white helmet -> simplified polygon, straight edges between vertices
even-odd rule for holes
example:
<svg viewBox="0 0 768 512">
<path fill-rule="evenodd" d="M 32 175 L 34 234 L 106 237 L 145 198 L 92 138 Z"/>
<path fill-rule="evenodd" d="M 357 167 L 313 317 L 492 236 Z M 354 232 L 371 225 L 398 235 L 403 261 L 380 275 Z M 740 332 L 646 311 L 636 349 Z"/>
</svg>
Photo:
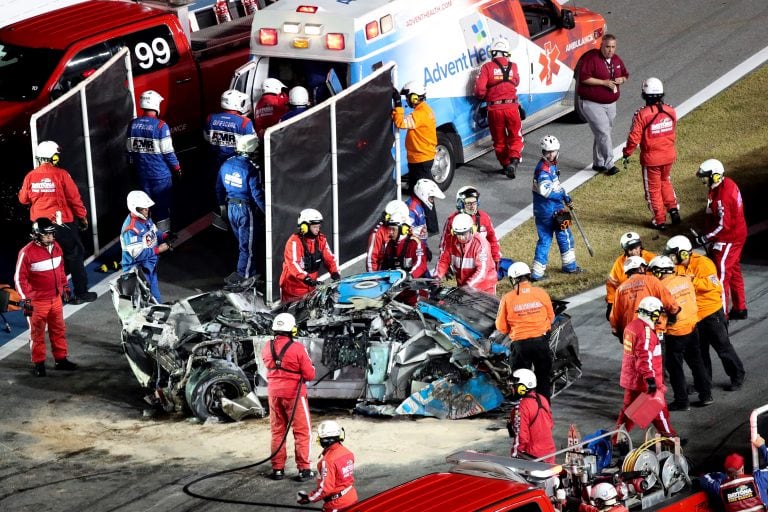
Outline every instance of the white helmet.
<svg viewBox="0 0 768 512">
<path fill-rule="evenodd" d="M 426 95 L 426 89 L 424 85 L 419 82 L 415 81 L 409 81 L 403 86 L 401 93 L 406 96 L 410 94 L 415 94 L 421 97 Z"/>
<path fill-rule="evenodd" d="M 307 224 L 309 225 L 322 223 L 323 217 L 321 213 L 315 209 L 309 208 L 301 211 L 298 218 L 297 223 L 299 226 L 303 224 Z"/>
<path fill-rule="evenodd" d="M 646 261 L 642 257 L 638 256 L 628 256 L 623 265 L 623 270 L 627 275 L 631 272 L 639 270 L 643 267 L 647 266 Z"/>
<path fill-rule="evenodd" d="M 272 331 L 275 332 L 294 334 L 294 330 L 296 327 L 296 321 L 293 315 L 289 313 L 279 313 L 274 319 L 272 325 Z"/>
<path fill-rule="evenodd" d="M 534 372 L 528 369 L 519 369 L 514 371 L 512 375 L 514 383 L 523 385 L 529 390 L 535 389 L 537 385 L 537 380 Z"/>
<path fill-rule="evenodd" d="M 642 93 L 647 96 L 660 96 L 664 94 L 663 84 L 658 78 L 652 77 L 645 80 L 642 84 Z"/>
<path fill-rule="evenodd" d="M 458 213 L 454 218 L 452 222 L 452 231 L 454 235 L 465 234 L 463 233 L 471 232 L 474 227 L 474 222 L 471 216 L 463 213 Z"/>
<path fill-rule="evenodd" d="M 674 263 L 668 256 L 664 255 L 658 255 L 651 260 L 648 265 L 650 270 L 656 275 L 665 274 L 670 274 L 674 273 Z"/>
<path fill-rule="evenodd" d="M 409 216 L 409 208 L 407 204 L 403 201 L 399 200 L 391 200 L 386 204 L 384 214 L 384 218 L 386 222 L 390 217 L 397 212 L 401 213 L 406 216 Z"/>
<path fill-rule="evenodd" d="M 289 94 L 289 104 L 295 106 L 309 106 L 309 95 L 307 89 L 301 86 L 297 86 L 290 89 Z"/>
<path fill-rule="evenodd" d="M 423 178 L 418 180 L 414 186 L 414 193 L 422 202 L 427 208 L 432 209 L 434 204 L 429 199 L 431 196 L 439 199 L 445 199 L 445 194 L 440 189 L 434 181 L 430 179 Z"/>
<path fill-rule="evenodd" d="M 265 94 L 271 93 L 272 94 L 279 94 L 285 86 L 280 80 L 273 78 L 268 78 L 263 81 L 262 87 L 262 92 Z"/>
<path fill-rule="evenodd" d="M 55 164 L 58 163 L 58 156 L 61 152 L 59 145 L 53 141 L 47 140 L 39 143 L 36 150 L 35 155 L 39 162 L 49 161 Z"/>
<path fill-rule="evenodd" d="M 692 243 L 686 236 L 682 235 L 678 235 L 669 239 L 666 244 L 665 249 L 665 254 L 677 254 L 681 251 L 687 251 L 689 254 L 692 250 Z"/>
<path fill-rule="evenodd" d="M 658 320 L 661 314 L 665 312 L 662 302 L 657 298 L 653 296 L 648 296 L 639 301 L 637 312 L 639 316 L 643 316 L 655 322 Z"/>
<path fill-rule="evenodd" d="M 540 145 L 543 152 L 555 151 L 559 151 L 560 147 L 559 140 L 555 136 L 549 135 L 545 135 L 540 141 Z"/>
<path fill-rule="evenodd" d="M 623 250 L 627 251 L 634 246 L 643 244 L 639 234 L 635 232 L 626 232 L 621 236 L 620 241 L 620 245 Z"/>
<path fill-rule="evenodd" d="M 600 507 L 614 505 L 616 504 L 618 494 L 614 485 L 606 482 L 600 482 L 592 488 L 590 496 L 596 506 Z"/>
<path fill-rule="evenodd" d="M 494 41 L 491 47 L 491 54 L 492 56 L 498 53 L 504 56 L 510 56 L 510 45 L 508 40 L 504 38 L 501 38 L 495 41 Z"/>
<path fill-rule="evenodd" d="M 151 208 L 155 203 L 144 191 L 138 190 L 134 190 L 128 193 L 126 201 L 129 211 L 136 216 L 146 221 L 147 217 L 138 212 L 138 208 Z"/>
<path fill-rule="evenodd" d="M 337 421 L 333 420 L 325 420 L 319 424 L 318 429 L 318 437 L 322 438 L 337 437 L 341 437 L 343 433 L 343 429 Z"/>
<path fill-rule="evenodd" d="M 160 105 L 164 98 L 160 94 L 153 90 L 148 90 L 143 92 L 140 98 L 140 107 L 145 110 L 155 110 L 159 115 L 160 109 Z"/>
<path fill-rule="evenodd" d="M 714 159 L 708 159 L 701 164 L 696 174 L 697 177 L 701 179 L 702 182 L 713 188 L 720 184 L 725 173 L 724 167 L 721 161 Z"/>
<path fill-rule="evenodd" d="M 225 110 L 231 110 L 236 111 L 242 114 L 249 110 L 249 97 L 244 93 L 233 88 L 222 93 L 221 100 L 221 107 Z"/>
<path fill-rule="evenodd" d="M 390 226 L 399 226 L 407 223 L 410 218 L 410 214 L 406 212 L 405 213 L 400 211 L 395 211 L 390 215 L 386 221 L 385 219 L 385 225 Z"/>
<path fill-rule="evenodd" d="M 236 148 L 236 152 L 244 154 L 250 154 L 255 153 L 258 148 L 259 144 L 259 140 L 257 134 L 250 134 L 248 135 L 244 135 L 239 137 L 237 141 Z"/>
<path fill-rule="evenodd" d="M 522 276 L 530 275 L 531 273 L 529 266 L 526 263 L 517 261 L 511 264 L 508 270 L 508 277 L 513 280 L 518 278 Z"/>
</svg>

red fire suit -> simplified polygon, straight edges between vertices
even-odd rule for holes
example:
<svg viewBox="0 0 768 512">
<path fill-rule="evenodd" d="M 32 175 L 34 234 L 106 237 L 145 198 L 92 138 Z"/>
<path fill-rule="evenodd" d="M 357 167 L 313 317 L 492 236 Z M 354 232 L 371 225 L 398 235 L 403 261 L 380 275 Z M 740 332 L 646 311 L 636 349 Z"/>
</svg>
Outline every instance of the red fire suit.
<svg viewBox="0 0 768 512">
<path fill-rule="evenodd" d="M 660 101 L 655 104 L 646 106 L 636 111 L 623 153 L 623 157 L 629 157 L 639 144 L 641 150 L 640 161 L 642 168 L 645 197 L 653 217 L 653 224 L 662 225 L 666 222 L 667 211 L 680 208 L 670 177 L 671 167 L 676 159 L 675 134 L 677 119 L 675 109 Z"/>
<path fill-rule="evenodd" d="M 447 273 L 449 268 L 452 268 L 456 276 L 458 286 L 468 286 L 479 291 L 495 295 L 496 291 L 497 274 L 490 255 L 490 247 L 487 240 L 475 232 L 467 243 L 461 243 L 455 236 L 449 245 L 440 254 L 435 277 L 442 280 Z"/>
<path fill-rule="evenodd" d="M 380 270 L 383 262 L 384 255 L 384 251 L 388 238 L 388 228 L 383 223 L 379 223 L 374 229 L 369 237 L 368 249 L 366 259 L 366 271 L 370 272 Z"/>
<path fill-rule="evenodd" d="M 485 237 L 489 244 L 491 252 L 491 256 L 496 266 L 500 262 L 501 256 L 500 245 L 490 217 L 485 211 L 478 210 L 476 214 L 472 215 L 477 231 L 480 235 Z M 442 253 L 446 244 L 450 244 L 453 237 L 451 230 L 452 222 L 455 216 L 462 212 L 455 211 L 448 216 L 445 222 L 442 236 L 439 248 L 440 253 Z"/>
<path fill-rule="evenodd" d="M 428 271 L 426 254 L 422 240 L 410 234 L 399 236 L 397 241 L 392 240 L 388 240 L 385 245 L 382 265 L 380 269 L 385 270 L 400 269 L 408 271 L 412 278 L 421 278 Z"/>
<path fill-rule="evenodd" d="M 310 453 L 310 440 L 311 422 L 307 399 L 307 392 L 305 382 L 312 381 L 315 377 L 315 368 L 303 344 L 299 343 L 288 336 L 279 335 L 263 346 L 262 358 L 268 371 L 268 399 L 270 414 L 271 440 L 271 449 L 274 453 L 285 435 L 294 405 L 296 409 L 291 426 L 294 436 L 296 464 L 299 470 L 309 469 L 311 464 Z M 276 470 L 284 470 L 287 457 L 286 443 L 284 443 L 271 460 L 272 468 Z"/>
<path fill-rule="evenodd" d="M 513 158 L 520 159 L 524 144 L 522 132 L 522 126 L 516 88 L 520 81 L 516 64 L 505 57 L 495 57 L 492 61 L 485 63 L 481 68 L 475 83 L 475 89 L 474 93 L 476 97 L 487 102 L 488 108 L 488 122 L 496 156 L 500 164 L 505 167 L 511 164 Z"/>
<path fill-rule="evenodd" d="M 744 288 L 744 283 L 740 263 L 741 255 L 747 236 L 747 226 L 744 215 L 742 198 L 739 188 L 732 179 L 725 177 L 719 185 L 709 190 L 706 211 L 706 230 L 705 237 L 707 241 L 712 241 L 713 259 L 717 268 L 718 275 L 723 285 L 723 307 L 725 312 L 729 311 L 727 303 L 732 302 L 732 309 L 741 310 L 747 309 Z"/>
<path fill-rule="evenodd" d="M 261 96 L 254 109 L 254 126 L 256 133 L 260 139 L 263 138 L 266 129 L 278 123 L 280 119 L 289 109 L 288 102 L 289 99 L 286 93 L 275 94 L 267 93 Z"/>
<path fill-rule="evenodd" d="M 666 388 L 663 377 L 661 344 L 653 327 L 640 318 L 636 318 L 624 328 L 623 341 L 624 352 L 620 380 L 620 386 L 625 389 L 624 402 L 618 416 L 617 427 L 624 425 L 629 432 L 635 424 L 625 414 L 626 408 L 642 393 L 647 392 L 648 388 L 646 379 L 654 378 L 657 386 L 657 396 L 661 396 L 664 406 L 652 423 L 661 435 L 671 437 L 677 436 L 676 432 L 671 425 L 664 395 Z"/>
<path fill-rule="evenodd" d="M 54 242 L 48 247 L 34 241 L 24 246 L 19 253 L 14 277 L 17 289 L 22 299 L 30 299 L 33 307 L 32 315 L 29 319 L 31 360 L 33 364 L 45 362 L 46 356 L 45 333 L 47 325 L 54 360 L 66 359 L 68 352 L 65 324 L 63 314 L 62 295 L 66 289 L 67 281 L 63 263 L 63 253 L 58 243 Z"/>
<path fill-rule="evenodd" d="M 624 505 L 618 504 L 605 508 L 598 508 L 595 506 L 585 503 L 580 503 L 578 511 L 581 512 L 628 512 L 628 509 Z"/>
<path fill-rule="evenodd" d="M 338 272 L 336 261 L 329 248 L 324 234 L 320 233 L 316 237 L 295 233 L 288 239 L 284 252 L 284 259 L 282 271 L 279 282 L 281 293 L 281 303 L 295 302 L 314 290 L 315 286 L 311 286 L 303 281 L 308 276 L 313 279 L 317 279 L 322 262 L 330 273 Z"/>
<path fill-rule="evenodd" d="M 44 162 L 25 176 L 22 186 L 18 194 L 19 201 L 23 204 L 31 204 L 30 219 L 33 221 L 43 216 L 54 222 L 59 222 L 56 218 L 56 211 L 62 212 L 60 222 L 66 224 L 72 223 L 76 219 L 82 219 L 87 218 L 87 213 L 78 189 L 72 178 L 68 172 L 48 162 Z"/>
<path fill-rule="evenodd" d="M 667 313 L 674 315 L 680 311 L 680 307 L 666 287 L 654 275 L 637 273 L 630 276 L 628 280 L 621 284 L 616 291 L 613 307 L 610 314 L 609 320 L 613 334 L 619 337 L 626 326 L 637 317 L 636 311 L 641 300 L 649 296 L 657 297 L 662 303 Z"/>
<path fill-rule="evenodd" d="M 511 457 L 517 457 L 522 454 L 526 454 L 535 458 L 555 453 L 556 449 L 552 433 L 554 426 L 549 401 L 540 397 L 535 391 L 529 391 L 519 401 L 512 410 L 510 414 L 510 421 L 515 430 L 511 452 Z M 555 463 L 554 455 L 543 460 L 548 463 Z"/>
<path fill-rule="evenodd" d="M 324 501 L 323 512 L 334 512 L 350 506 L 358 501 L 358 496 L 354 484 L 354 454 L 339 442 L 325 448 L 317 465 L 318 475 L 317 488 L 309 494 L 310 502 Z"/>
</svg>

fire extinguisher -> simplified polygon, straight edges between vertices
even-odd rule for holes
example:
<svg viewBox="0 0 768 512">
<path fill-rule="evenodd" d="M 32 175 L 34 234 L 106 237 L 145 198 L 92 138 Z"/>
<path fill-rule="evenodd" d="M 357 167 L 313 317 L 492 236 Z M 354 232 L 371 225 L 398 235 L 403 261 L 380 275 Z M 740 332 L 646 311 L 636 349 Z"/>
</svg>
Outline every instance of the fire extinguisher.
<svg viewBox="0 0 768 512">
<path fill-rule="evenodd" d="M 242 4 L 245 12 L 245 15 L 250 15 L 254 13 L 258 10 L 257 0 L 242 0 Z"/>
<path fill-rule="evenodd" d="M 228 22 L 232 21 L 231 13 L 230 12 L 226 0 L 216 0 L 214 8 L 217 23 L 219 24 Z"/>
</svg>

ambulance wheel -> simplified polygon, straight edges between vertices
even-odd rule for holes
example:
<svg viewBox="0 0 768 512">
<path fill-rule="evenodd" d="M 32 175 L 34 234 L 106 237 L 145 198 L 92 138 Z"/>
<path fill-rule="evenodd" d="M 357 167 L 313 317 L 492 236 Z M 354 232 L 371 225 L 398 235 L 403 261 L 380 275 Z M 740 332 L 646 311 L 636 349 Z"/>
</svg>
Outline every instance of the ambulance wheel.
<svg viewBox="0 0 768 512">
<path fill-rule="evenodd" d="M 435 158 L 431 172 L 435 182 L 442 191 L 447 191 L 451 184 L 454 177 L 456 162 L 456 155 L 452 138 L 450 134 L 438 132 L 438 139 Z"/>
<path fill-rule="evenodd" d="M 248 381 L 241 369 L 226 366 L 217 361 L 210 366 L 200 368 L 194 371 L 186 385 L 185 393 L 188 405 L 193 414 L 202 421 L 206 421 L 210 417 L 215 417 L 221 421 L 229 421 L 233 420 L 222 409 L 222 398 L 233 400 L 247 395 L 252 389 Z"/>
<path fill-rule="evenodd" d="M 577 84 L 576 79 L 574 77 L 573 90 L 573 98 L 574 110 L 568 117 L 567 115 L 567 120 L 573 123 L 578 124 L 582 124 L 588 122 L 583 114 L 581 102 L 580 97 L 577 91 L 578 82 Z M 579 70 L 581 63 L 580 61 L 574 71 L 574 76 L 578 78 Z"/>
</svg>

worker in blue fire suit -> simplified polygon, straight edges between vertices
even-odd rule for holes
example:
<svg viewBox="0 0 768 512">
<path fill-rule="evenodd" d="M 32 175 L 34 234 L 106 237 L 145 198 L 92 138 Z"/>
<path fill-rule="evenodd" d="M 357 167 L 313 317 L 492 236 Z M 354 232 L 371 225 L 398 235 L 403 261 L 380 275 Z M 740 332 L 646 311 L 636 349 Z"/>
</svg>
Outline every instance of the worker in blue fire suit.
<svg viewBox="0 0 768 512">
<path fill-rule="evenodd" d="M 543 280 L 548 261 L 548 256 L 554 234 L 557 241 L 561 256 L 563 273 L 579 273 L 583 270 L 577 265 L 574 247 L 574 240 L 570 227 L 570 213 L 564 209 L 564 204 L 571 208 L 572 202 L 570 197 L 563 188 L 559 180 L 559 172 L 557 168 L 557 159 L 559 154 L 560 144 L 556 137 L 548 135 L 539 140 L 543 156 L 535 168 L 533 180 L 533 211 L 538 237 L 532 268 L 531 281 Z"/>
<path fill-rule="evenodd" d="M 155 200 L 154 214 L 158 228 L 165 231 L 170 230 L 170 212 L 172 205 L 172 173 L 179 177 L 181 176 L 181 169 L 173 147 L 170 130 L 167 124 L 159 118 L 160 105 L 164 98 L 157 91 L 147 90 L 140 96 L 140 106 L 143 110 L 142 115 L 134 119 L 129 126 L 127 144 L 130 161 L 136 170 L 140 187 L 144 192 Z"/>
<path fill-rule="evenodd" d="M 230 89 L 224 92 L 221 97 L 221 104 L 222 112 L 209 115 L 204 132 L 204 138 L 210 144 L 213 160 L 213 165 L 217 174 L 222 164 L 230 157 L 235 155 L 237 143 L 242 136 L 255 134 L 255 129 L 252 121 L 246 114 L 250 108 L 249 98 L 246 94 L 234 89 Z"/>
<path fill-rule="evenodd" d="M 265 207 L 263 186 L 259 177 L 259 170 L 252 160 L 258 148 L 259 141 L 256 134 L 240 137 L 236 148 L 237 154 L 225 161 L 220 170 L 216 184 L 216 192 L 220 207 L 221 217 L 228 218 L 232 230 L 238 242 L 239 252 L 237 271 L 244 279 L 258 274 L 263 275 L 265 270 L 265 232 L 264 215 Z"/>
</svg>

